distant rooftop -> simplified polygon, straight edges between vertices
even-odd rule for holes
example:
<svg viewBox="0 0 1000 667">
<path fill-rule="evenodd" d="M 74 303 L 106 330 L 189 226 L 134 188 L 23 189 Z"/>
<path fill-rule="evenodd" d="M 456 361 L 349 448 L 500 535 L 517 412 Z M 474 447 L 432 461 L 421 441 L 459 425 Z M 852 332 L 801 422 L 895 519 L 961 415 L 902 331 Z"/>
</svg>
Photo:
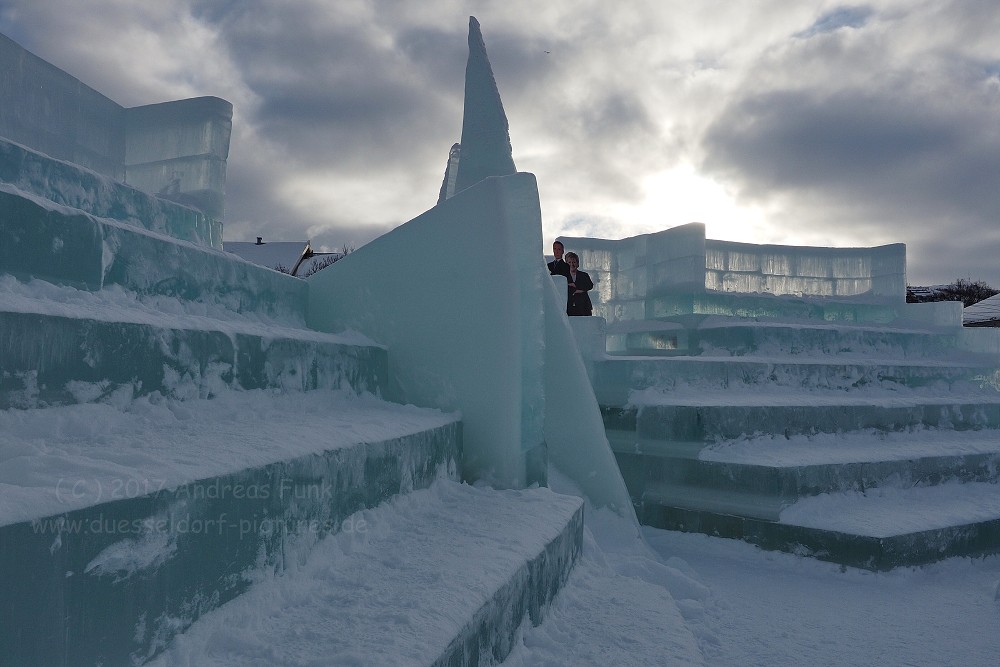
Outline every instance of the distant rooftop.
<svg viewBox="0 0 1000 667">
<path fill-rule="evenodd" d="M 312 254 L 309 241 L 293 241 L 265 242 L 259 237 L 256 242 L 238 242 L 224 241 L 224 250 L 234 254 L 249 262 L 277 270 L 283 270 L 293 275 L 302 260 Z"/>
<path fill-rule="evenodd" d="M 1000 294 L 998 294 L 965 308 L 963 312 L 963 324 L 966 326 L 1000 326 Z"/>
</svg>

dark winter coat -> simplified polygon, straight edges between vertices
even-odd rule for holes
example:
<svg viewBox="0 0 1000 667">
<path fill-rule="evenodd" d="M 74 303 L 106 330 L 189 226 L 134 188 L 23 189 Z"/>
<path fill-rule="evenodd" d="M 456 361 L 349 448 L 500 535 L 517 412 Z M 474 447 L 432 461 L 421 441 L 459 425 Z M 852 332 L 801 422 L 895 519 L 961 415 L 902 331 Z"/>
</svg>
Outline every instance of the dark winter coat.
<svg viewBox="0 0 1000 667">
<path fill-rule="evenodd" d="M 588 292 L 594 288 L 594 284 L 591 279 L 588 273 L 578 270 L 576 274 L 576 282 L 574 287 L 572 282 L 568 284 L 567 316 L 591 316 L 593 308 Z M 571 279 L 568 271 L 567 273 L 567 280 Z M 582 293 L 574 294 L 578 290 L 582 290 Z"/>
</svg>

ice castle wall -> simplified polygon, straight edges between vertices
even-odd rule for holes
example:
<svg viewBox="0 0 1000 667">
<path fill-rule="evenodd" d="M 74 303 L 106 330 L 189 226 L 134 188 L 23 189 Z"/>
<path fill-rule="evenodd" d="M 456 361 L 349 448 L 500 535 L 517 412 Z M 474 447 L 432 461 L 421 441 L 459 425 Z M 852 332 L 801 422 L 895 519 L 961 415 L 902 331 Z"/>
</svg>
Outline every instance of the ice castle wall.
<svg viewBox="0 0 1000 667">
<path fill-rule="evenodd" d="M 561 237 L 566 249 L 580 255 L 581 267 L 590 273 L 595 282 L 596 310 L 609 321 L 645 319 L 649 316 L 647 299 L 667 294 L 716 292 L 737 295 L 760 294 L 817 297 L 841 297 L 894 304 L 903 303 L 905 296 L 905 244 L 895 244 L 866 248 L 839 248 L 763 245 L 706 239 L 704 224 L 694 223 L 657 232 L 618 240 L 573 237 Z"/>
<path fill-rule="evenodd" d="M 0 35 L 0 136 L 55 158 L 86 167 L 112 179 L 130 184 L 142 190 L 197 208 L 215 220 L 221 220 L 224 213 L 225 170 L 232 124 L 232 104 L 219 98 L 203 97 L 132 108 L 124 108 L 65 72 L 27 51 L 5 36 Z"/>
</svg>

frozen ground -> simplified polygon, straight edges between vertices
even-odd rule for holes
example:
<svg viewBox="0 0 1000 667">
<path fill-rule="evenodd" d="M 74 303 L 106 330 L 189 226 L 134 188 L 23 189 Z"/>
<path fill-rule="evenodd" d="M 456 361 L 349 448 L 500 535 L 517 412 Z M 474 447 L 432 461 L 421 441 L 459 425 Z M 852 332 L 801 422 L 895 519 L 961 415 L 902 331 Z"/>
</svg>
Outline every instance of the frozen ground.
<svg viewBox="0 0 1000 667">
<path fill-rule="evenodd" d="M 785 554 L 765 552 L 742 542 L 645 528 L 643 532 L 651 547 L 669 563 L 701 582 L 709 592 L 696 612 L 689 614 L 688 625 L 700 636 L 706 666 L 848 666 L 869 665 L 938 667 L 944 665 L 982 667 L 1000 664 L 1000 601 L 996 600 L 1000 577 L 1000 556 L 983 559 L 954 558 L 921 568 L 904 568 L 877 574 Z"/>
<path fill-rule="evenodd" d="M 643 527 L 644 543 L 630 537 L 627 525 L 605 513 L 588 513 L 584 558 L 541 627 L 527 629 L 519 646 L 505 664 L 524 666 L 617 665 L 670 665 L 703 664 L 712 667 L 854 666 L 867 665 L 938 667 L 944 665 L 984 667 L 1000 664 L 1000 556 L 981 559 L 955 558 L 920 568 L 901 568 L 888 573 L 872 573 L 782 553 L 766 552 L 743 542 Z M 701 655 L 692 654 L 667 610 L 672 606 L 678 610 Z"/>
</svg>

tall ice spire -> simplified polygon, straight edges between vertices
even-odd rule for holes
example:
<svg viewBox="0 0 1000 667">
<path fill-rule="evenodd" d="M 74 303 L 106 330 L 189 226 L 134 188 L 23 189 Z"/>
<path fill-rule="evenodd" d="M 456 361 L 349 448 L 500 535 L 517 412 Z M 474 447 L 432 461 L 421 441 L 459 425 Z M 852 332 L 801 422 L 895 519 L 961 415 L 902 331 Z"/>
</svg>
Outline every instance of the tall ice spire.
<svg viewBox="0 0 1000 667">
<path fill-rule="evenodd" d="M 485 47 L 479 23 L 475 17 L 470 16 L 468 41 L 469 51 L 466 73 L 463 124 L 461 143 L 461 151 L 454 191 L 458 192 L 475 184 L 487 177 L 508 175 L 516 172 L 509 135 L 509 127 Z"/>
</svg>

